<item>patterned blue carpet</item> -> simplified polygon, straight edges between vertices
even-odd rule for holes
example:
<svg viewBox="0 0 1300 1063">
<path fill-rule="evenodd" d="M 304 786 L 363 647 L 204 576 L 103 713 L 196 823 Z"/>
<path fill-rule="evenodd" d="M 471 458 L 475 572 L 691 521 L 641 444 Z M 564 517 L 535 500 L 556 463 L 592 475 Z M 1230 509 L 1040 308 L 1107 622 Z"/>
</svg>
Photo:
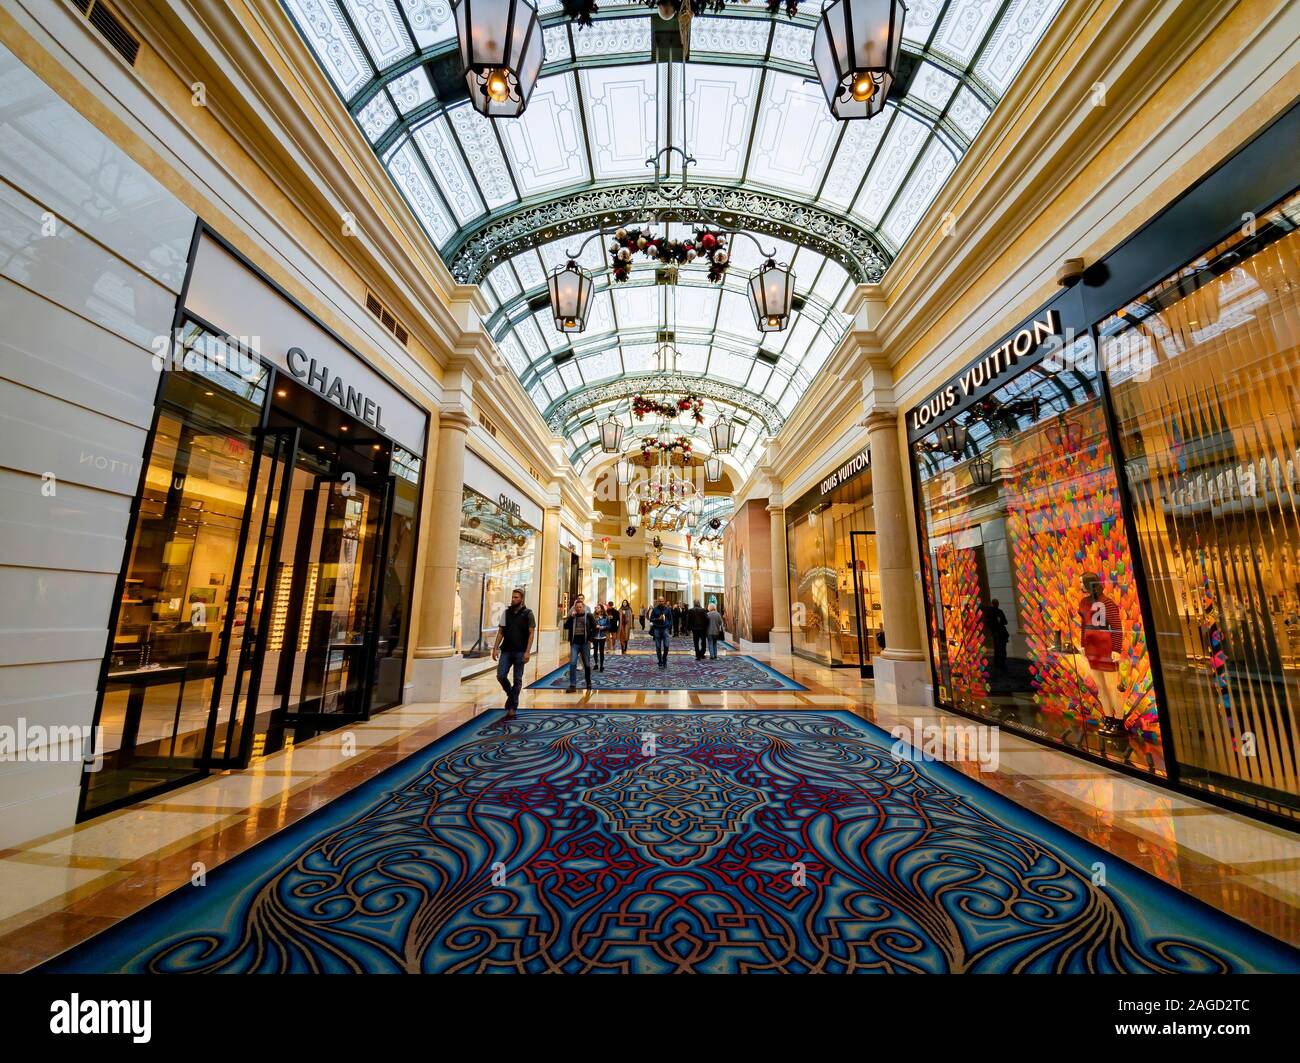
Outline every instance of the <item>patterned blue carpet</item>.
<svg viewBox="0 0 1300 1063">
<path fill-rule="evenodd" d="M 702 691 L 800 691 L 808 689 L 791 678 L 752 657 L 730 654 L 713 659 L 697 660 L 693 653 L 670 652 L 666 668 L 660 668 L 653 654 L 606 654 L 605 671 L 592 670 L 593 689 L 613 691 L 689 690 Z M 569 670 L 567 663 L 529 685 L 529 689 L 567 689 Z M 585 681 L 583 669 L 580 662 L 576 672 L 577 685 L 583 688 Z"/>
<path fill-rule="evenodd" d="M 1300 953 L 1196 901 L 996 795 L 942 764 L 893 760 L 889 735 L 844 712 L 524 712 L 511 722 L 494 713 L 474 721 L 210 873 L 203 888 L 185 887 L 40 969 L 69 972 L 1139 972 L 1298 971 Z M 1097 862 L 1105 863 L 1106 886 L 1092 884 Z"/>
</svg>

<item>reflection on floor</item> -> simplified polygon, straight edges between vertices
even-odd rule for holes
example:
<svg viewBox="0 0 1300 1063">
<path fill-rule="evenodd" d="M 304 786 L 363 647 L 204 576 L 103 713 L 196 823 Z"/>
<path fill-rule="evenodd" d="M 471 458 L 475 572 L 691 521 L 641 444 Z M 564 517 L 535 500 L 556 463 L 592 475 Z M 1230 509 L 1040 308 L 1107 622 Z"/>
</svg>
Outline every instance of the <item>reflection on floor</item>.
<svg viewBox="0 0 1300 1063">
<path fill-rule="evenodd" d="M 0 855 L 0 970 L 26 970 L 108 927 L 300 819 L 502 702 L 494 677 L 488 674 L 465 683 L 456 704 L 403 706 L 344 732 L 335 732 L 269 757 L 248 772 L 217 776 Z M 1253 821 L 1003 733 L 997 772 L 981 772 L 973 759 L 953 767 L 1013 801 L 1183 891 L 1284 941 L 1300 945 L 1300 835 Z M 806 691 L 728 692 L 599 692 L 572 695 L 546 690 L 526 690 L 521 701 L 524 709 L 755 709 L 781 716 L 807 711 L 848 710 L 885 728 L 967 721 L 933 709 L 874 706 L 871 682 L 860 680 L 855 670 L 832 670 L 800 659 L 777 658 L 771 664 L 805 685 Z M 533 681 L 562 663 L 554 658 L 529 664 L 527 681 Z"/>
</svg>

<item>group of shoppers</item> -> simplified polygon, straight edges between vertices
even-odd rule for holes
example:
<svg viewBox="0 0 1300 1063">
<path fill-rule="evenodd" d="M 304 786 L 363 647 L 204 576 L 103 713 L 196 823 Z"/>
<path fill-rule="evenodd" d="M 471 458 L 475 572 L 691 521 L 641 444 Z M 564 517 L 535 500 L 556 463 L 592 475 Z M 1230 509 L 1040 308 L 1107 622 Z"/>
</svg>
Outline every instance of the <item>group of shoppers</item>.
<svg viewBox="0 0 1300 1063">
<path fill-rule="evenodd" d="M 592 670 L 604 671 L 607 643 L 616 639 L 623 654 L 627 653 L 635 611 L 626 598 L 617 609 L 612 601 L 598 604 L 589 610 L 583 595 L 578 595 L 563 624 L 571 643 L 567 692 L 576 693 L 577 665 L 582 663 L 586 690 L 592 690 Z M 696 659 L 718 659 L 717 647 L 724 634 L 723 616 L 711 602 L 706 610 L 698 600 L 689 608 L 682 604 L 670 607 L 662 596 L 650 610 L 640 609 L 639 621 L 643 630 L 648 626 L 654 640 L 659 667 L 666 668 L 671 637 L 690 631 Z M 516 716 L 525 665 L 530 659 L 536 625 L 534 614 L 524 603 L 523 589 L 513 590 L 510 604 L 503 612 L 491 657 L 498 661 L 497 678 L 505 693 L 507 716 Z"/>
<path fill-rule="evenodd" d="M 724 619 L 712 602 L 706 610 L 698 600 L 688 609 L 684 605 L 669 607 L 661 596 L 649 614 L 650 631 L 654 639 L 658 663 L 661 668 L 666 668 L 671 637 L 689 630 L 692 636 L 696 660 L 704 660 L 706 649 L 710 659 L 717 659 L 717 647 L 724 634 Z"/>
</svg>

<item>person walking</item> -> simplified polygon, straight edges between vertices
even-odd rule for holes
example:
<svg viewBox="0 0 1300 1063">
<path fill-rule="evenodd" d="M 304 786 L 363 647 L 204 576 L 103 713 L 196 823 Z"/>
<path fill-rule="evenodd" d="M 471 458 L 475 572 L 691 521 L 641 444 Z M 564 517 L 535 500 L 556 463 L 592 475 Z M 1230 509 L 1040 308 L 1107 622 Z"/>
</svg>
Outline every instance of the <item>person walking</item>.
<svg viewBox="0 0 1300 1063">
<path fill-rule="evenodd" d="M 665 604 L 665 600 L 661 596 L 649 616 L 651 634 L 654 639 L 657 659 L 659 667 L 666 669 L 669 651 L 669 635 L 672 623 L 672 610 Z"/>
<path fill-rule="evenodd" d="M 626 655 L 633 619 L 633 613 L 632 608 L 628 600 L 624 599 L 619 611 L 619 624 L 618 633 L 622 653 Z"/>
<path fill-rule="evenodd" d="M 576 671 L 578 660 L 582 660 L 585 676 L 585 685 L 587 690 L 592 690 L 590 646 L 594 640 L 596 630 L 593 616 L 586 611 L 584 602 L 579 598 L 566 618 L 564 626 L 569 635 L 570 645 L 569 684 L 566 693 L 576 693 Z"/>
<path fill-rule="evenodd" d="M 603 604 L 597 603 L 594 614 L 595 630 L 593 641 L 593 666 L 596 671 L 604 671 L 605 653 L 607 640 L 610 634 L 610 629 L 612 622 L 612 615 Z"/>
<path fill-rule="evenodd" d="M 640 626 L 643 631 L 646 629 L 647 611 L 645 606 L 642 606 L 639 615 L 639 620 Z"/>
<path fill-rule="evenodd" d="M 510 606 L 503 610 L 492 651 L 492 659 L 498 661 L 497 674 L 498 681 L 506 694 L 506 711 L 508 717 L 514 717 L 517 711 L 524 669 L 530 658 L 536 623 L 534 615 L 525 605 L 523 589 L 512 590 Z M 513 668 L 513 681 L 508 683 L 506 676 Z"/>
<path fill-rule="evenodd" d="M 724 623 L 722 615 L 717 609 L 716 604 L 712 603 L 708 606 L 706 636 L 707 640 L 709 657 L 715 661 L 718 657 L 718 644 L 724 634 Z"/>
<path fill-rule="evenodd" d="M 703 607 L 700 601 L 696 600 L 686 616 L 686 622 L 692 636 L 696 660 L 703 660 L 706 652 L 706 640 L 709 623 L 708 618 L 708 613 Z"/>
</svg>

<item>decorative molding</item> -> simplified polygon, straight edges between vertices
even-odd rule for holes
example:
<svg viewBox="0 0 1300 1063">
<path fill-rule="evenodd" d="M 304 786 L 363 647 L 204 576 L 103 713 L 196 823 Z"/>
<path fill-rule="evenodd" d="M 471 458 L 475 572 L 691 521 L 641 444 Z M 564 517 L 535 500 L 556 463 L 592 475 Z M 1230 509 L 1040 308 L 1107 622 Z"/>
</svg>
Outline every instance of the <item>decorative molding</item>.
<svg viewBox="0 0 1300 1063">
<path fill-rule="evenodd" d="M 443 251 L 455 279 L 461 283 L 479 283 L 492 268 L 523 250 L 563 237 L 586 233 L 596 227 L 611 227 L 651 214 L 661 223 L 698 221 L 705 210 L 729 228 L 769 235 L 812 249 L 840 263 L 857 283 L 878 283 L 890 261 L 890 255 L 869 229 L 836 213 L 780 196 L 727 185 L 703 183 L 657 195 L 652 185 L 642 182 L 566 194 L 484 218 L 462 230 Z"/>
</svg>

